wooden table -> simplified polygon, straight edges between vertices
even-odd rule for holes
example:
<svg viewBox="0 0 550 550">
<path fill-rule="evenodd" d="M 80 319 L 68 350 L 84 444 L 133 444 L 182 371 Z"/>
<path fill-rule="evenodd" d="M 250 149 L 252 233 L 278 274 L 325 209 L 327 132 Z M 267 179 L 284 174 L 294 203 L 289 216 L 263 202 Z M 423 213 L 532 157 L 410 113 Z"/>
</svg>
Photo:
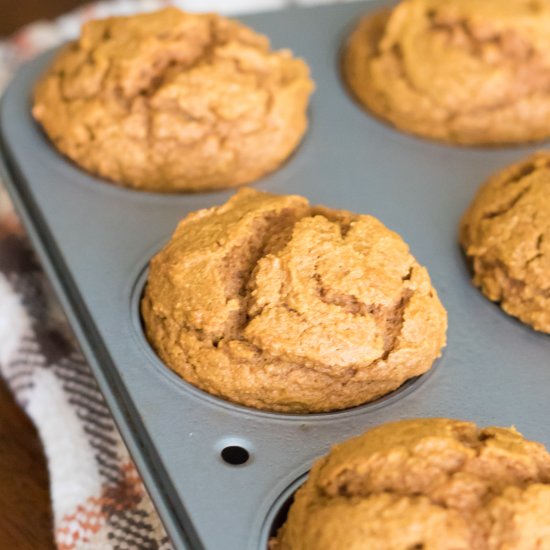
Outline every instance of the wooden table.
<svg viewBox="0 0 550 550">
<path fill-rule="evenodd" d="M 52 529 L 52 518 L 48 486 L 48 478 L 44 454 L 36 432 L 32 424 L 15 402 L 4 382 L 0 378 L 0 548 L 7 550 L 48 550 L 54 548 Z"/>
<path fill-rule="evenodd" d="M 0 0 L 0 37 L 9 35 L 28 22 L 40 19 L 47 19 L 52 18 L 85 3 L 85 0 Z"/>
<path fill-rule="evenodd" d="M 49 493 L 49 484 L 45 458 L 37 433 L 32 424 L 15 402 L 4 382 L 0 378 L 0 550 L 49 550 L 55 548 L 53 537 L 53 524 Z M 21 26 L 33 20 L 53 17 L 84 3 L 82 0 L 0 0 L 0 38 L 11 34 Z"/>
</svg>

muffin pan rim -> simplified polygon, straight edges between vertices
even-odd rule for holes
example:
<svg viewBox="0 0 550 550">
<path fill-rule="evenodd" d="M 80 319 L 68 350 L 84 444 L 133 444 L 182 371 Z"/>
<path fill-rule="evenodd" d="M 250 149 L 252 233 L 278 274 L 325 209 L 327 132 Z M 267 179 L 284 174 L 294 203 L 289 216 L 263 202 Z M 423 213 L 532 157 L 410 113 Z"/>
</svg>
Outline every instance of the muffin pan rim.
<svg viewBox="0 0 550 550">
<path fill-rule="evenodd" d="M 280 493 L 265 516 L 264 522 L 260 533 L 259 548 L 262 550 L 266 549 L 270 539 L 275 533 L 273 533 L 274 525 L 280 512 L 285 505 L 295 494 L 306 481 L 309 476 L 309 467 L 308 470 L 296 476 L 294 480 L 289 483 Z"/>
</svg>

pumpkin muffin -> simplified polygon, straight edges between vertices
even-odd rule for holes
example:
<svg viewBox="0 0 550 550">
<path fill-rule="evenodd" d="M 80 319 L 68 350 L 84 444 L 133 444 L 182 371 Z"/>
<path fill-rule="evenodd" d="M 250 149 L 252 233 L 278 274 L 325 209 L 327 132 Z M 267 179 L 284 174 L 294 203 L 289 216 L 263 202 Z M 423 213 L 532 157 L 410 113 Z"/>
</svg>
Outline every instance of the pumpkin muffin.
<svg viewBox="0 0 550 550">
<path fill-rule="evenodd" d="M 57 149 L 87 171 L 123 186 L 156 191 L 194 191 L 234 186 L 256 180 L 279 166 L 294 151 L 306 129 L 308 100 L 313 88 L 307 65 L 286 50 L 271 52 L 267 38 L 235 21 L 211 14 L 189 14 L 174 8 L 168 8 L 157 12 L 92 21 L 84 25 L 80 38 L 61 50 L 35 88 L 33 114 Z"/>
<path fill-rule="evenodd" d="M 550 548 L 550 455 L 541 444 L 526 440 L 515 429 L 495 428 L 478 429 L 474 423 L 443 419 L 417 419 L 386 424 L 334 447 L 329 454 L 315 463 L 306 482 L 297 492 L 286 522 L 270 545 L 271 550 L 541 550 Z"/>
<path fill-rule="evenodd" d="M 403 0 L 394 9 L 375 12 L 364 17 L 350 36 L 343 59 L 344 77 L 354 95 L 371 111 L 403 131 L 429 138 L 465 145 L 494 145 L 535 141 L 550 137 L 550 2 L 542 0 Z"/>
<path fill-rule="evenodd" d="M 312 206 L 301 196 L 278 196 L 243 188 L 224 205 L 191 213 L 180 223 L 168 244 L 152 259 L 142 305 L 142 315 L 147 337 L 165 364 L 189 382 L 210 393 L 247 406 L 274 411 L 305 413 L 335 410 L 362 404 L 394 390 L 407 380 L 429 370 L 445 343 L 446 315 L 425 269 L 416 262 L 401 238 L 372 217 Z"/>
<path fill-rule="evenodd" d="M 540 152 L 502 171 L 491 178 L 480 190 L 461 221 L 460 242 L 472 266 L 474 282 L 491 301 L 499 302 L 503 310 L 539 331 L 550 333 L 550 153 Z"/>
</svg>

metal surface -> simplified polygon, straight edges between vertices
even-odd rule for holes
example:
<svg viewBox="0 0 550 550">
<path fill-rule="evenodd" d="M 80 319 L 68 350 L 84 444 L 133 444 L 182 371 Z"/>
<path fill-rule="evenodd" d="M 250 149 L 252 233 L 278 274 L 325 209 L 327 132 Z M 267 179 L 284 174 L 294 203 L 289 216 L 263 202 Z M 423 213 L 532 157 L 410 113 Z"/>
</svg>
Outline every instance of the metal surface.
<svg viewBox="0 0 550 550">
<path fill-rule="evenodd" d="M 457 222 L 481 182 L 496 169 L 521 158 L 536 147 L 493 150 L 453 148 L 402 135 L 363 112 L 346 93 L 338 73 L 338 51 L 354 17 L 381 2 L 364 3 L 297 9 L 243 18 L 245 22 L 270 36 L 275 47 L 289 47 L 309 62 L 318 87 L 311 104 L 311 127 L 301 148 L 280 171 L 258 182 L 256 187 L 277 193 L 305 194 L 312 202 L 374 215 L 403 236 L 420 262 L 427 266 L 449 314 L 448 345 L 433 372 L 377 403 L 338 413 L 308 416 L 263 413 L 226 403 L 191 387 L 163 366 L 149 347 L 141 331 L 138 306 L 148 260 L 166 242 L 179 219 L 192 210 L 225 202 L 232 191 L 189 195 L 158 195 L 122 189 L 87 175 L 57 154 L 30 117 L 30 95 L 33 84 L 52 56 L 47 54 L 22 68 L 2 100 L 0 123 L 5 177 L 13 197 L 141 473 L 176 546 L 231 550 L 257 549 L 265 545 L 270 519 L 275 513 L 277 499 L 330 445 L 384 422 L 409 417 L 438 416 L 472 419 L 482 425 L 516 425 L 526 436 L 550 445 L 550 337 L 537 333 L 504 314 L 473 287 L 457 244 Z M 240 467 L 223 462 L 219 453 L 226 445 L 240 445 L 250 452 L 250 460 Z"/>
</svg>

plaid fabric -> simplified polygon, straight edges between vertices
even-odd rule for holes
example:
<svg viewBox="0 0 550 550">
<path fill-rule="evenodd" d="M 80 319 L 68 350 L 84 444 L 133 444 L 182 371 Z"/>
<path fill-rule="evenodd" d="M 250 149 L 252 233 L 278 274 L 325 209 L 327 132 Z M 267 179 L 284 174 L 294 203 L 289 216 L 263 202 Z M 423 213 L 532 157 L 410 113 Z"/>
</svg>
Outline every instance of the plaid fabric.
<svg viewBox="0 0 550 550">
<path fill-rule="evenodd" d="M 103 398 L 45 278 L 13 213 L 0 181 L 0 371 L 20 404 L 26 411 L 38 429 L 48 461 L 54 517 L 55 540 L 60 550 L 168 550 L 171 545 L 109 413 Z M 118 0 L 89 5 L 50 23 L 40 22 L 30 25 L 0 45 L 0 92 L 19 63 L 50 47 L 76 36 L 83 21 L 89 19 L 152 10 L 171 4 L 190 10 L 218 10 L 227 14 L 280 7 L 287 4 L 327 3 L 326 0 Z"/>
<path fill-rule="evenodd" d="M 0 240 L 0 371 L 20 403 L 37 426 L 48 460 L 55 521 L 55 539 L 60 550 L 87 549 L 158 549 L 167 550 L 171 547 L 90 371 L 57 305 L 47 282 L 25 238 L 16 228 L 14 222 L 8 225 L 5 219 L 0 227 L 4 235 Z"/>
</svg>

